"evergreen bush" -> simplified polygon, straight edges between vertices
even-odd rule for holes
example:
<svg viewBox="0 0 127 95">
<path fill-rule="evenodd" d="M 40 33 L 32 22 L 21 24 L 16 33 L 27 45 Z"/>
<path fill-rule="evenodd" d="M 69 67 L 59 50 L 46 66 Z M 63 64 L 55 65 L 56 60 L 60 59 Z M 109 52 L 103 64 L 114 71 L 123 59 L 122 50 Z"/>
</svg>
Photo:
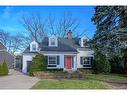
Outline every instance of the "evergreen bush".
<svg viewBox="0 0 127 95">
<path fill-rule="evenodd" d="M 4 61 L 2 65 L 3 69 L 3 71 L 4 75 L 8 75 L 9 70 L 8 69 L 7 63 Z"/>
<path fill-rule="evenodd" d="M 1 62 L 0 64 L 0 76 L 4 75 L 3 74 L 3 70 Z"/>
<path fill-rule="evenodd" d="M 5 61 L 1 64 L 0 65 L 0 76 L 8 75 L 9 72 L 8 67 L 6 62 Z"/>
<path fill-rule="evenodd" d="M 104 55 L 99 52 L 95 55 L 95 58 L 94 58 L 92 66 L 95 73 L 110 73 L 111 69 L 111 65 L 107 59 L 105 55 Z"/>
<path fill-rule="evenodd" d="M 47 69 L 47 62 L 43 54 L 39 53 L 33 58 L 31 65 L 30 66 L 29 75 L 32 76 L 33 76 L 33 72 L 42 71 L 46 71 Z"/>
<path fill-rule="evenodd" d="M 109 61 L 111 64 L 111 72 L 114 73 L 123 73 L 124 71 L 124 66 L 122 62 L 122 57 L 121 57 L 118 55 L 113 55 L 109 60 Z"/>
</svg>

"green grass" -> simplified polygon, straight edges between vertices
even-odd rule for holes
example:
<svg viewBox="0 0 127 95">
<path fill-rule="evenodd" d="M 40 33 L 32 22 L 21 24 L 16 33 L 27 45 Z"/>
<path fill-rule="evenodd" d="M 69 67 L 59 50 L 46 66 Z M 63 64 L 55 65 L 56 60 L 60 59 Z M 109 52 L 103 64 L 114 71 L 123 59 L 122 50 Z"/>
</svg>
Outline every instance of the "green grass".
<svg viewBox="0 0 127 95">
<path fill-rule="evenodd" d="M 88 74 L 87 73 L 86 78 L 100 81 L 113 80 L 127 80 L 127 77 L 122 76 L 124 75 L 118 74 L 106 74 L 108 75 L 102 74 Z"/>
<path fill-rule="evenodd" d="M 112 86 L 107 83 L 103 81 L 108 80 L 126 80 L 127 78 L 121 75 L 117 74 L 110 74 L 106 75 L 102 74 L 86 74 L 85 77 L 87 79 L 81 80 L 64 80 L 66 79 L 62 80 L 53 80 L 55 79 L 49 80 L 41 80 L 32 87 L 32 89 L 108 89 L 108 88 L 110 89 L 111 87 Z"/>
<path fill-rule="evenodd" d="M 40 81 L 31 88 L 34 89 L 105 89 L 110 87 L 107 83 L 101 82 L 94 80 L 42 80 Z"/>
</svg>

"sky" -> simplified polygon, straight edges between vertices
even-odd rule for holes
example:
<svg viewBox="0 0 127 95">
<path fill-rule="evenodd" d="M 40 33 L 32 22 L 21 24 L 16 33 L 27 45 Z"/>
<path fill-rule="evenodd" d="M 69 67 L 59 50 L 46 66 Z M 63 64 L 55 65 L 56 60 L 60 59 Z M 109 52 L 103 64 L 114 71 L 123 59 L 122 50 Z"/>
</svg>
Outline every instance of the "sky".
<svg viewBox="0 0 127 95">
<path fill-rule="evenodd" d="M 0 29 L 2 29 L 11 33 L 12 35 L 18 33 L 24 33 L 24 31 L 26 31 L 23 26 L 21 22 L 22 18 L 22 15 L 26 14 L 29 15 L 40 14 L 42 18 L 47 18 L 50 14 L 54 16 L 56 18 L 60 18 L 63 13 L 66 12 L 71 12 L 73 16 L 73 17 L 78 19 L 80 23 L 78 30 L 78 32 L 81 32 L 86 31 L 85 34 L 90 38 L 92 38 L 96 29 L 95 25 L 91 21 L 91 17 L 93 16 L 94 12 L 94 6 L 0 6 Z"/>
</svg>

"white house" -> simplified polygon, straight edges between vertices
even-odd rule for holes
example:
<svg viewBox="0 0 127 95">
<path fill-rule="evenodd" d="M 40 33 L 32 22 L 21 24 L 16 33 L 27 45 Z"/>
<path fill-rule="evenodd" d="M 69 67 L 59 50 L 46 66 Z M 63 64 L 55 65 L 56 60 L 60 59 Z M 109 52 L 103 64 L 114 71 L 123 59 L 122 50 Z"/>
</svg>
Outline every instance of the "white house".
<svg viewBox="0 0 127 95">
<path fill-rule="evenodd" d="M 72 70 L 77 70 L 79 68 L 91 68 L 91 65 L 93 58 L 94 51 L 93 50 L 89 48 L 90 47 L 84 44 L 84 43 L 90 40 L 88 38 L 85 34 L 81 39 L 77 38 L 72 38 L 72 33 L 70 30 L 68 33 L 68 38 L 59 38 L 54 35 L 50 36 L 49 38 L 47 37 L 44 38 L 41 43 L 37 43 L 36 41 L 31 42 L 30 44 L 23 53 L 23 63 L 22 72 L 27 73 L 29 69 L 28 68 L 32 61 L 32 59 L 38 52 L 43 54 L 47 58 L 48 62 L 48 69 L 55 69 Z"/>
</svg>

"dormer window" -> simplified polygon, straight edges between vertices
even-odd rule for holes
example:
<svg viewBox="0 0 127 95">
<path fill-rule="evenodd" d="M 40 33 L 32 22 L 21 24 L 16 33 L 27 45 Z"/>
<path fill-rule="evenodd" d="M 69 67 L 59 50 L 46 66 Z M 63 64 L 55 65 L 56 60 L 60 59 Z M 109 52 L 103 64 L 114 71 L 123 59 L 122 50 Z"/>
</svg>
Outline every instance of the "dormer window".
<svg viewBox="0 0 127 95">
<path fill-rule="evenodd" d="M 88 42 L 89 41 L 88 37 L 86 35 L 82 37 L 81 40 L 81 47 L 88 47 L 87 41 Z"/>
<path fill-rule="evenodd" d="M 55 39 L 53 37 L 51 40 L 51 46 L 55 46 Z"/>
<path fill-rule="evenodd" d="M 34 52 L 37 51 L 38 51 L 38 43 L 35 41 L 34 41 L 30 43 L 30 51 Z"/>
<path fill-rule="evenodd" d="M 49 46 L 55 47 L 59 46 L 58 45 L 57 37 L 55 35 L 51 35 L 53 36 L 49 37 Z"/>
<path fill-rule="evenodd" d="M 32 50 L 35 51 L 36 51 L 36 44 L 32 44 Z"/>
<path fill-rule="evenodd" d="M 83 46 L 88 46 L 87 43 L 88 42 L 87 39 L 83 39 Z"/>
</svg>

